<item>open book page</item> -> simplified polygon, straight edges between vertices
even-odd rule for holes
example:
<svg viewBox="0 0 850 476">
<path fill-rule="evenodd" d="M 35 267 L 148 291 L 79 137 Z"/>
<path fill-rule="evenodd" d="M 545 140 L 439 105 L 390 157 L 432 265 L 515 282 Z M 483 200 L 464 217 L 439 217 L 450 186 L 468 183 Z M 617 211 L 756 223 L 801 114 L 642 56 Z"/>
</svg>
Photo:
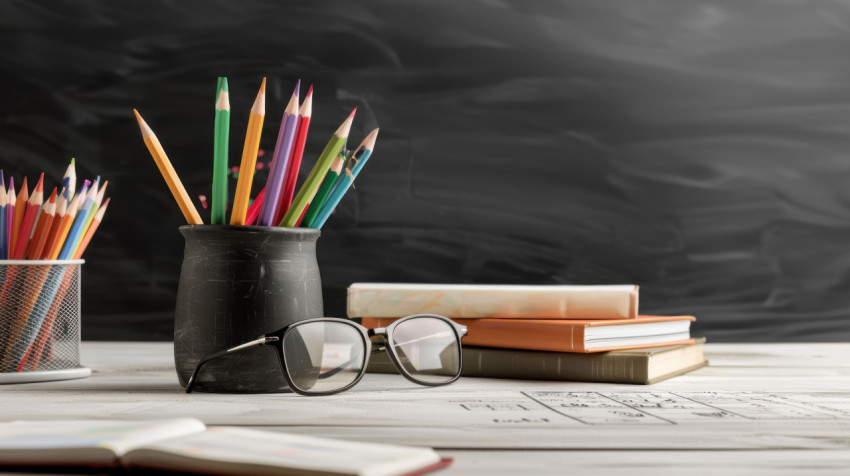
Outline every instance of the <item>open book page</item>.
<svg viewBox="0 0 850 476">
<path fill-rule="evenodd" d="M 34 464 L 45 465 L 116 465 L 116 459 L 132 448 L 205 430 L 205 426 L 201 421 L 194 419 L 170 419 L 143 421 L 90 420 L 46 421 L 16 421 L 8 423 L 0 423 L 0 463 L 28 465 Z"/>
<path fill-rule="evenodd" d="M 280 468 L 287 468 L 286 474 L 335 475 L 365 475 L 372 476 L 404 474 L 439 462 L 440 458 L 432 449 L 368 443 L 361 443 L 238 428 L 211 428 L 205 432 L 149 445 L 130 452 L 121 459 L 125 465 L 173 470 L 188 470 L 207 473 L 280 474 Z"/>
</svg>

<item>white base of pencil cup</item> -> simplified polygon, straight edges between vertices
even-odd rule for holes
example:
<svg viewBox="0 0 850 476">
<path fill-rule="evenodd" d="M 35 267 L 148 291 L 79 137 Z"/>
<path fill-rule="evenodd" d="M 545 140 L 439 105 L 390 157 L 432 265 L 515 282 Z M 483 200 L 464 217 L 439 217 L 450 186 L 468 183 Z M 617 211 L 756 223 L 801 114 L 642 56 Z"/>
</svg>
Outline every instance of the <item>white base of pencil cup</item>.
<svg viewBox="0 0 850 476">
<path fill-rule="evenodd" d="M 82 260 L 46 261 L 18 261 L 0 260 L 0 339 L 0 383 L 19 383 L 80 378 L 90 375 L 90 370 L 80 366 L 80 288 Z"/>
</svg>

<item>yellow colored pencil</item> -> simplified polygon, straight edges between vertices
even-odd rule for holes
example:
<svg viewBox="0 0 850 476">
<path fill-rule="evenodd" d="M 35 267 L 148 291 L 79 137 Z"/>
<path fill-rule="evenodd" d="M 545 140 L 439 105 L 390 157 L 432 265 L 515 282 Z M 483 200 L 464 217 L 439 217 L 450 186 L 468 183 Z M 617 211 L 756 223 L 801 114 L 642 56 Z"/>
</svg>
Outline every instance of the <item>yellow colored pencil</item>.
<svg viewBox="0 0 850 476">
<path fill-rule="evenodd" d="M 189 224 L 204 224 L 196 208 L 192 202 L 177 174 L 156 136 L 152 130 L 142 118 L 136 109 L 133 110 L 140 127 L 143 139 L 160 172 L 165 180 L 170 190 L 178 204 L 185 218 Z"/>
<path fill-rule="evenodd" d="M 232 225 L 245 225 L 246 218 L 259 145 L 265 113 L 265 92 L 266 78 L 263 78 L 261 86 L 252 108 L 250 115 L 239 172 L 230 223 Z"/>
</svg>

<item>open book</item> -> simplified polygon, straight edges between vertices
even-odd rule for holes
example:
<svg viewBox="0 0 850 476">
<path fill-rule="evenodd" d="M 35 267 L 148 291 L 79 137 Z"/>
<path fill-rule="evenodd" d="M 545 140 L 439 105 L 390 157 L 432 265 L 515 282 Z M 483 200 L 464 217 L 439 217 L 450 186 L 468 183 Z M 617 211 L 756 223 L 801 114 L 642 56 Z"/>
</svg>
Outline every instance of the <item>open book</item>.
<svg viewBox="0 0 850 476">
<path fill-rule="evenodd" d="M 140 468 L 212 474 L 362 475 L 367 476 L 419 474 L 448 465 L 451 459 L 442 459 L 433 449 L 369 443 L 361 443 L 231 427 L 208 428 L 195 418 L 146 421 L 89 420 L 81 421 L 18 421 L 0 424 L 0 466 L 72 466 Z"/>
</svg>

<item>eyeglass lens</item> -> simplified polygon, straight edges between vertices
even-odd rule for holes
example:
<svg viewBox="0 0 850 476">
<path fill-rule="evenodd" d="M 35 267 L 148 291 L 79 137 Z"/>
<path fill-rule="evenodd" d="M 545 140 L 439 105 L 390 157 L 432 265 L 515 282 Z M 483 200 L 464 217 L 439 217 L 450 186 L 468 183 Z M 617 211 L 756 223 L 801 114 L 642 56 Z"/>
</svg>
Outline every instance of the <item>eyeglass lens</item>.
<svg viewBox="0 0 850 476">
<path fill-rule="evenodd" d="M 282 344 L 285 362 L 292 382 L 301 391 L 311 393 L 331 392 L 342 389 L 354 382 L 363 371 L 366 353 L 366 343 L 356 327 L 340 322 L 322 321 L 296 325 L 289 329 L 284 336 Z"/>
<path fill-rule="evenodd" d="M 427 383 L 440 383 L 450 381 L 457 375 L 460 363 L 458 338 L 450 324 L 440 319 L 428 317 L 416 317 L 398 323 L 393 331 L 392 338 L 393 350 L 405 371 L 415 379 Z"/>
</svg>

